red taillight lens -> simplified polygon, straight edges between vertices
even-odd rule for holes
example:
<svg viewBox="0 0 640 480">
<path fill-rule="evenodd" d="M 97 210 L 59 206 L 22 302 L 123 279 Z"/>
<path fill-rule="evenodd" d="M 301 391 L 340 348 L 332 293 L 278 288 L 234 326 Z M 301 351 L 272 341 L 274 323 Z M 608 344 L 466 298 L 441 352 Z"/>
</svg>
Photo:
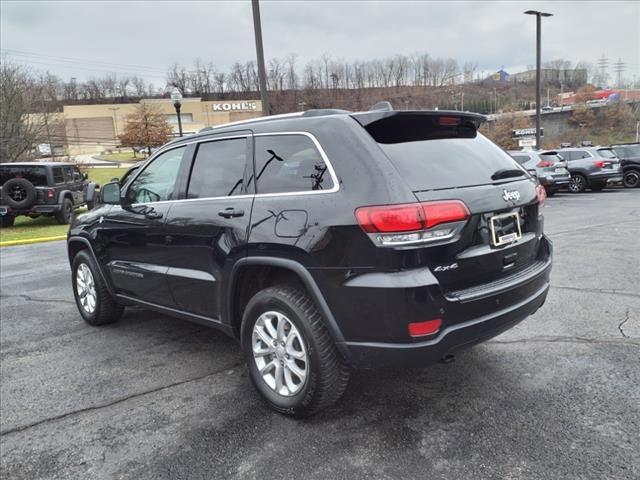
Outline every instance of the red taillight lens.
<svg viewBox="0 0 640 480">
<path fill-rule="evenodd" d="M 46 194 L 47 198 L 54 198 L 55 193 L 53 192 L 55 191 L 50 189 L 46 191 Z"/>
<path fill-rule="evenodd" d="M 606 163 L 602 161 L 595 161 L 594 164 L 597 168 L 602 168 L 604 167 Z"/>
<path fill-rule="evenodd" d="M 434 334 L 438 332 L 440 328 L 442 323 L 441 319 L 427 320 L 429 321 L 410 323 L 408 325 L 408 330 L 411 337 L 418 337 L 430 335 Z"/>
<path fill-rule="evenodd" d="M 362 207 L 358 208 L 355 213 L 358 222 L 366 233 L 390 233 L 416 231 L 430 228 L 442 223 L 466 220 L 470 214 L 468 209 L 464 203 L 458 200 L 449 200 L 419 203 L 396 205 Z"/>
<path fill-rule="evenodd" d="M 547 196 L 545 188 L 541 185 L 537 185 L 536 188 L 537 197 L 537 201 L 539 205 L 540 206 L 545 205 L 544 204 L 546 200 Z"/>
<path fill-rule="evenodd" d="M 550 167 L 554 165 L 553 163 L 545 160 L 541 160 L 536 166 L 539 168 L 541 168 Z"/>
</svg>

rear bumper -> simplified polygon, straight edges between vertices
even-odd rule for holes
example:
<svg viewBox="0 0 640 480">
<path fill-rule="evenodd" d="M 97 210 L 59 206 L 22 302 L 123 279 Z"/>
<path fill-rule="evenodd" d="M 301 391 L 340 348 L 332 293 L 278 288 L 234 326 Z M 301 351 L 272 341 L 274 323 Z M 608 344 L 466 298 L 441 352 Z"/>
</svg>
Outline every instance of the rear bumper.
<svg viewBox="0 0 640 480">
<path fill-rule="evenodd" d="M 61 205 L 57 204 L 53 204 L 51 205 L 35 205 L 31 207 L 24 209 L 15 209 L 11 207 L 6 207 L 12 215 L 19 215 L 42 214 L 48 214 L 55 213 L 61 210 Z M 0 206 L 5 207 L 1 205 Z"/>
<path fill-rule="evenodd" d="M 588 179 L 590 183 L 610 183 L 621 182 L 623 178 L 622 171 L 617 171 L 615 172 L 600 172 L 589 175 Z"/>
<path fill-rule="evenodd" d="M 401 343 L 371 343 L 347 342 L 346 345 L 351 353 L 354 365 L 361 367 L 390 366 L 415 366 L 432 364 L 459 350 L 492 338 L 507 330 L 538 310 L 544 304 L 549 288 L 548 280 L 544 285 L 529 297 L 507 308 L 461 323 L 452 325 L 442 330 L 436 338 L 424 342 L 407 344 Z"/>
</svg>

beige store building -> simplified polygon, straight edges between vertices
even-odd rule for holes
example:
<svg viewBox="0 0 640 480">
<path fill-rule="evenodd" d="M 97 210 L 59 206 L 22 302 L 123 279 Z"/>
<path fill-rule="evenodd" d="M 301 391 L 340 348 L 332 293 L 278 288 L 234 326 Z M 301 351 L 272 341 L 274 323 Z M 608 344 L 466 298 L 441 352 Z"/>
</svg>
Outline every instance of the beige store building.
<svg viewBox="0 0 640 480">
<path fill-rule="evenodd" d="M 118 147 L 117 135 L 121 133 L 126 123 L 126 116 L 135 112 L 138 103 L 128 104 L 109 104 L 64 106 L 63 112 L 68 154 L 73 155 L 103 152 Z M 196 133 L 203 128 L 261 116 L 262 105 L 259 100 L 203 101 L 199 98 L 183 98 L 181 102 L 181 115 L 183 134 L 187 135 Z M 174 135 L 178 136 L 178 124 L 176 112 L 173 103 L 170 99 L 142 99 L 140 103 L 147 103 L 155 105 L 173 127 Z"/>
</svg>

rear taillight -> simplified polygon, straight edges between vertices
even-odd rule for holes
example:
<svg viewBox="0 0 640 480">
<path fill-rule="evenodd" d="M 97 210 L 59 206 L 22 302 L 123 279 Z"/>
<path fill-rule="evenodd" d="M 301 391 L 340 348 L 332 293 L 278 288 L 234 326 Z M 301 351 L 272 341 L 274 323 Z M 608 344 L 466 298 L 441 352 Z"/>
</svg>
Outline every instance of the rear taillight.
<svg viewBox="0 0 640 480">
<path fill-rule="evenodd" d="M 606 164 L 606 162 L 602 161 L 593 161 L 594 165 L 598 168 L 603 168 Z"/>
<path fill-rule="evenodd" d="M 541 168 L 550 167 L 554 165 L 553 163 L 545 160 L 541 160 L 536 166 L 539 168 Z"/>
<path fill-rule="evenodd" d="M 441 319 L 427 320 L 429 321 L 410 323 L 408 325 L 408 329 L 410 337 L 420 337 L 434 334 L 438 332 L 440 328 L 442 323 Z"/>
<path fill-rule="evenodd" d="M 545 203 L 547 196 L 545 188 L 541 185 L 537 185 L 536 187 L 537 201 L 539 206 L 541 206 Z"/>
<path fill-rule="evenodd" d="M 372 234 L 377 243 L 384 246 L 407 245 L 451 238 L 455 233 L 455 227 L 444 225 L 453 222 L 466 221 L 470 214 L 468 209 L 462 201 L 456 200 L 439 201 L 407 204 L 359 207 L 355 212 L 356 218 L 362 229 L 367 233 Z M 433 228 L 442 225 L 440 228 Z"/>
<path fill-rule="evenodd" d="M 54 198 L 55 194 L 55 193 L 53 189 L 47 189 L 46 192 L 46 197 L 50 199 Z"/>
</svg>

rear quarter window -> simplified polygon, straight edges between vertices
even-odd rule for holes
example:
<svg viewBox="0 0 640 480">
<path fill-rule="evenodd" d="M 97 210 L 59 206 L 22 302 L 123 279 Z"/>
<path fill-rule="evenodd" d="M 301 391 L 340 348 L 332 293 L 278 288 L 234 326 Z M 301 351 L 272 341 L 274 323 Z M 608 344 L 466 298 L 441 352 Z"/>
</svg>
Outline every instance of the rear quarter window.
<svg viewBox="0 0 640 480">
<path fill-rule="evenodd" d="M 518 168 L 516 161 L 500 148 L 479 132 L 472 138 L 450 138 L 415 141 L 399 143 L 377 143 L 385 153 L 414 191 L 478 185 L 493 183 L 491 176 L 500 169 L 511 169 Z"/>
<path fill-rule="evenodd" d="M 258 194 L 273 193 L 289 193 L 330 190 L 335 186 L 327 164 L 312 139 L 304 135 L 296 134 L 289 134 L 285 135 L 255 136 L 255 175 Z"/>
</svg>

